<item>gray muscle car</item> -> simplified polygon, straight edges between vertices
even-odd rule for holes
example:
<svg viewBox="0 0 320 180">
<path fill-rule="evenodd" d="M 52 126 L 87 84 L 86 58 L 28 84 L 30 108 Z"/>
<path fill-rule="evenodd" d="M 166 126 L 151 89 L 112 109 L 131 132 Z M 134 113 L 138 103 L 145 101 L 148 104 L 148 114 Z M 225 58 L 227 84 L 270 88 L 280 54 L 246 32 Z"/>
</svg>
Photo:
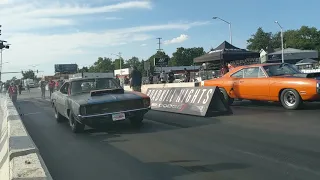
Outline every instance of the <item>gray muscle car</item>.
<svg viewBox="0 0 320 180">
<path fill-rule="evenodd" d="M 119 85 L 115 79 L 111 78 L 81 78 L 77 79 L 74 79 L 64 83 L 59 90 L 53 93 L 51 100 L 57 122 L 61 122 L 65 120 L 68 120 L 73 132 L 78 133 L 83 131 L 86 125 L 92 125 L 98 123 L 127 120 L 126 119 L 130 120 L 131 124 L 136 126 L 141 124 L 145 113 L 147 113 L 150 109 L 150 98 L 146 95 L 142 93 L 126 91 Z"/>
</svg>

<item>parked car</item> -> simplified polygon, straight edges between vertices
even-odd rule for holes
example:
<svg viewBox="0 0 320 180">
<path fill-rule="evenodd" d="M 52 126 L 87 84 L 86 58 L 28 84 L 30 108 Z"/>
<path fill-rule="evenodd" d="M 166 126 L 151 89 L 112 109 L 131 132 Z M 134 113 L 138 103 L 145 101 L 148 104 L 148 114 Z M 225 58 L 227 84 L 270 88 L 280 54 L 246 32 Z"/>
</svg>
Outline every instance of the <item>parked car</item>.
<svg viewBox="0 0 320 180">
<path fill-rule="evenodd" d="M 200 86 L 218 86 L 224 97 L 227 103 L 232 104 L 235 98 L 240 99 L 246 99 L 254 102 L 265 101 L 270 101 L 281 102 L 284 108 L 289 109 L 298 109 L 302 105 L 304 101 L 320 101 L 320 73 L 302 73 L 296 68 L 293 65 L 285 63 L 273 63 L 271 64 L 259 64 L 237 67 L 232 70 L 220 78 L 203 81 Z"/>
<path fill-rule="evenodd" d="M 84 130 L 85 125 L 92 125 L 98 123 L 111 122 L 115 121 L 130 120 L 131 124 L 135 126 L 140 126 L 146 113 L 150 110 L 150 98 L 146 95 L 142 93 L 125 91 L 112 77 L 85 77 L 83 78 L 79 78 L 71 79 L 63 84 L 60 89 L 60 90 L 53 93 L 51 101 L 54 109 L 57 122 L 61 122 L 67 119 L 73 132 L 78 133 Z"/>
</svg>

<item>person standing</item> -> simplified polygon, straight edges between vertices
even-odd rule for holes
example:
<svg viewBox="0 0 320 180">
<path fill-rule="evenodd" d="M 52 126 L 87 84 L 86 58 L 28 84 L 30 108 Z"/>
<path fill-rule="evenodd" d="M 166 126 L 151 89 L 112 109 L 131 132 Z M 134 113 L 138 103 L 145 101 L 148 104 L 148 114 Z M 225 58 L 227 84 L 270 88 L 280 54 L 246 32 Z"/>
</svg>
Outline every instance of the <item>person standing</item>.
<svg viewBox="0 0 320 180">
<path fill-rule="evenodd" d="M 169 79 L 169 83 L 173 83 L 175 79 L 174 74 L 172 70 L 170 70 L 168 76 L 169 76 L 168 81 Z"/>
<path fill-rule="evenodd" d="M 115 79 L 117 83 L 117 84 L 121 86 L 121 82 L 120 81 L 118 73 L 115 78 Z"/>
<path fill-rule="evenodd" d="M 45 98 L 45 94 L 46 88 L 45 90 L 46 84 L 44 80 L 43 79 L 40 83 L 41 95 L 42 98 Z"/>
<path fill-rule="evenodd" d="M 229 69 L 226 63 L 222 63 L 221 66 L 221 71 L 220 69 L 221 76 L 223 76 L 230 71 L 229 70 Z"/>
<path fill-rule="evenodd" d="M 18 94 L 17 90 L 17 86 L 12 82 L 9 87 L 8 90 L 9 96 L 12 101 L 12 102 L 16 102 L 17 98 L 17 92 Z"/>
<path fill-rule="evenodd" d="M 51 99 L 51 96 L 54 91 L 55 85 L 55 81 L 52 80 L 52 78 L 49 82 L 48 87 L 49 85 L 49 89 L 50 97 Z"/>
<path fill-rule="evenodd" d="M 185 82 L 190 82 L 190 72 L 185 68 L 184 68 Z"/>
<path fill-rule="evenodd" d="M 20 83 L 18 87 L 19 93 L 19 95 L 21 95 L 22 89 L 22 83 Z"/>
<path fill-rule="evenodd" d="M 155 77 L 153 75 L 150 71 L 149 78 L 149 84 L 153 84 L 154 82 L 153 78 Z"/>
<path fill-rule="evenodd" d="M 136 65 L 135 67 L 134 65 L 133 70 L 131 73 L 131 77 L 130 88 L 132 88 L 133 91 L 136 91 L 141 92 L 142 79 L 142 75 L 140 71 L 138 71 Z"/>
<path fill-rule="evenodd" d="M 168 75 L 166 74 L 164 70 L 160 73 L 160 82 L 162 83 L 166 83 L 168 79 Z"/>
<path fill-rule="evenodd" d="M 28 83 L 26 86 L 27 87 L 27 91 L 30 93 L 30 87 Z"/>
</svg>

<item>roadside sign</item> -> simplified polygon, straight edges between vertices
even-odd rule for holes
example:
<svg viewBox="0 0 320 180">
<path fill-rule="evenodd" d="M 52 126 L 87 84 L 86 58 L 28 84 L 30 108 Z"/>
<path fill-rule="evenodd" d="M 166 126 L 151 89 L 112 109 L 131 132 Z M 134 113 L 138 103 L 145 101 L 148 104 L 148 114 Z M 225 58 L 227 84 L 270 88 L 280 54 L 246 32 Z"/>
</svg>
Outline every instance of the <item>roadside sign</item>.
<svg viewBox="0 0 320 180">
<path fill-rule="evenodd" d="M 78 65 L 76 64 L 55 64 L 55 72 L 64 73 L 76 73 L 78 70 Z"/>
<path fill-rule="evenodd" d="M 154 58 L 154 66 L 167 66 L 169 63 L 169 58 Z"/>
<path fill-rule="evenodd" d="M 144 69 L 145 71 L 149 71 L 150 69 L 150 61 L 144 61 Z"/>
<path fill-rule="evenodd" d="M 228 104 L 224 103 L 222 95 L 218 87 L 175 87 L 173 88 L 148 88 L 146 94 L 150 97 L 151 101 L 151 108 L 154 110 L 164 111 L 168 112 L 201 116 L 205 116 L 225 112 L 223 113 L 232 112 Z"/>
</svg>

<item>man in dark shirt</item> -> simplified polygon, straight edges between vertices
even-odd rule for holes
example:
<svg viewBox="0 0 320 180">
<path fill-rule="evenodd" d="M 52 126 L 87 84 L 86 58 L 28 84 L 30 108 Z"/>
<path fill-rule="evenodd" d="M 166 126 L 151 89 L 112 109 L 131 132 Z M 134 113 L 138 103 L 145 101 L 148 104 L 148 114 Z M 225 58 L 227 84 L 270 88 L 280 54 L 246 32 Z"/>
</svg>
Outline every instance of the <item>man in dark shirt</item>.
<svg viewBox="0 0 320 180">
<path fill-rule="evenodd" d="M 40 82 L 41 96 L 43 98 L 45 98 L 45 94 L 46 88 L 45 90 L 46 84 L 44 80 L 43 80 L 41 81 Z"/>
<path fill-rule="evenodd" d="M 184 67 L 185 81 L 186 82 L 190 82 L 190 72 L 185 68 Z"/>
<path fill-rule="evenodd" d="M 141 92 L 142 79 L 142 75 L 140 71 L 138 71 L 136 65 L 135 67 L 134 65 L 133 70 L 131 73 L 131 79 L 130 86 L 134 92 L 135 91 Z"/>
<path fill-rule="evenodd" d="M 172 71 L 173 70 L 170 70 L 168 76 L 169 76 L 168 81 L 169 79 L 169 83 L 173 83 L 175 79 L 174 74 Z"/>
</svg>

